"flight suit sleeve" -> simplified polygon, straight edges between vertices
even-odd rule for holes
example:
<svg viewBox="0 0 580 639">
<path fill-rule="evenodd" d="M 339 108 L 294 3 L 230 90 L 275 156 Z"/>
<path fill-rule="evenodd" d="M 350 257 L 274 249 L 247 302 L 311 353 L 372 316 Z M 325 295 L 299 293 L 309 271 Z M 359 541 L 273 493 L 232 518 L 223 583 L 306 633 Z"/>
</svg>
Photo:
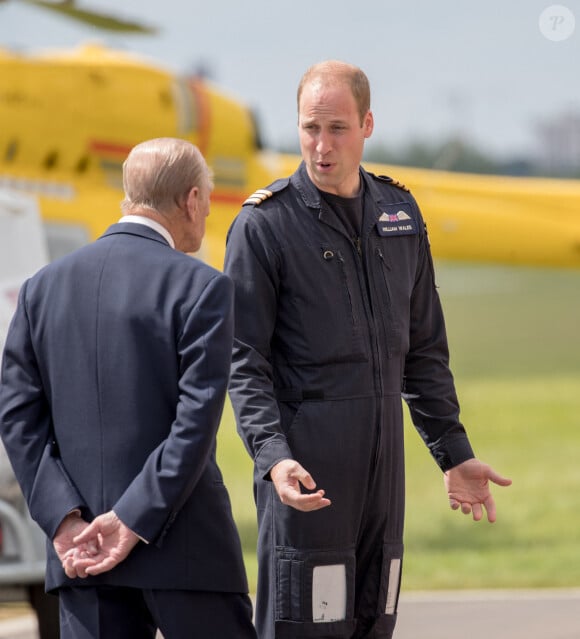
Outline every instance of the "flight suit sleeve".
<svg viewBox="0 0 580 639">
<path fill-rule="evenodd" d="M 279 269 L 275 240 L 265 224 L 258 224 L 259 214 L 251 208 L 244 208 L 228 232 L 224 270 L 233 279 L 235 287 L 235 320 L 234 343 L 229 393 L 236 418 L 238 431 L 255 464 L 257 475 L 268 479 L 272 467 L 281 460 L 293 457 L 280 425 L 280 415 L 275 395 L 270 346 L 276 323 L 278 293 L 280 284 Z"/>
<path fill-rule="evenodd" d="M 421 220 L 416 278 L 411 300 L 410 319 L 410 347 L 405 363 L 403 387 L 403 396 L 408 405 L 413 423 L 441 469 L 445 471 L 474 456 L 465 430 L 459 419 L 459 406 L 452 374 L 449 365 L 449 354 L 444 317 L 438 293 L 436 289 L 433 265 L 426 228 Z"/>
</svg>

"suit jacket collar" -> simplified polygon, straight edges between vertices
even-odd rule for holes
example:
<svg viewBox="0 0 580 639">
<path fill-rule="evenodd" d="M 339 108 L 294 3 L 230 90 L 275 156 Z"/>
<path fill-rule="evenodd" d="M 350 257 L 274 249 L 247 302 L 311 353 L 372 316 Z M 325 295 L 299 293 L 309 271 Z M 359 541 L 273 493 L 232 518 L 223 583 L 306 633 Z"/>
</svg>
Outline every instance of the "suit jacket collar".
<svg viewBox="0 0 580 639">
<path fill-rule="evenodd" d="M 103 234 L 101 238 L 117 234 L 126 234 L 141 237 L 162 243 L 169 248 L 171 248 L 165 238 L 155 230 L 142 224 L 134 223 L 117 223 L 110 226 Z"/>
</svg>

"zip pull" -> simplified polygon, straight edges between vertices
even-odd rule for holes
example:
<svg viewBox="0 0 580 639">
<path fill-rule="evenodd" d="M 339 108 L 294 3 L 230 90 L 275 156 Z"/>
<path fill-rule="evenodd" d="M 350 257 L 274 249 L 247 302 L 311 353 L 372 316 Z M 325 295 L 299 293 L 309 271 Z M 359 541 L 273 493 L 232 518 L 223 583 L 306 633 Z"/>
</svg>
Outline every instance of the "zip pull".
<svg viewBox="0 0 580 639">
<path fill-rule="evenodd" d="M 392 270 L 390 263 L 386 260 L 382 251 L 380 248 L 377 248 L 377 254 L 385 267 L 386 267 L 388 271 Z"/>
</svg>

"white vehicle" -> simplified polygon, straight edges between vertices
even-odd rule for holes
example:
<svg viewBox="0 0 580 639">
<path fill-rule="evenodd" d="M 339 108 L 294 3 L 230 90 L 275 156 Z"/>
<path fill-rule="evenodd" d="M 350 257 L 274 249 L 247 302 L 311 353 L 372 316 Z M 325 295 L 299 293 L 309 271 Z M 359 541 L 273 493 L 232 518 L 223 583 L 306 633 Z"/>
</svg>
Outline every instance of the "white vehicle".
<svg viewBox="0 0 580 639">
<path fill-rule="evenodd" d="M 38 616 L 40 639 L 55 639 L 58 635 L 58 599 L 44 593 L 45 555 L 45 535 L 31 518 L 3 447 L 0 442 L 0 601 L 29 601 Z M 48 262 L 48 253 L 36 198 L 0 188 L 0 353 L 3 349 L 7 330 L 16 306 L 19 289 L 23 281 Z"/>
</svg>

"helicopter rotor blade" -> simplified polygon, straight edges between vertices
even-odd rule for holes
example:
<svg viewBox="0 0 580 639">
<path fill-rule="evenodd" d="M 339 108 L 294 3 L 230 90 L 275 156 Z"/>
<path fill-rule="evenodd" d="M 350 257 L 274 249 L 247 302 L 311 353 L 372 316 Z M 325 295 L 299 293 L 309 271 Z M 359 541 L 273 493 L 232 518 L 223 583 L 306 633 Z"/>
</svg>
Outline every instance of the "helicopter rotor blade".
<svg viewBox="0 0 580 639">
<path fill-rule="evenodd" d="M 147 34 L 153 34 L 157 32 L 155 28 L 139 23 L 125 20 L 106 14 L 79 8 L 72 2 L 63 2 L 57 3 L 46 0 L 23 0 L 23 1 L 36 6 L 47 9 L 81 22 L 108 31 L 127 32 Z"/>
</svg>

